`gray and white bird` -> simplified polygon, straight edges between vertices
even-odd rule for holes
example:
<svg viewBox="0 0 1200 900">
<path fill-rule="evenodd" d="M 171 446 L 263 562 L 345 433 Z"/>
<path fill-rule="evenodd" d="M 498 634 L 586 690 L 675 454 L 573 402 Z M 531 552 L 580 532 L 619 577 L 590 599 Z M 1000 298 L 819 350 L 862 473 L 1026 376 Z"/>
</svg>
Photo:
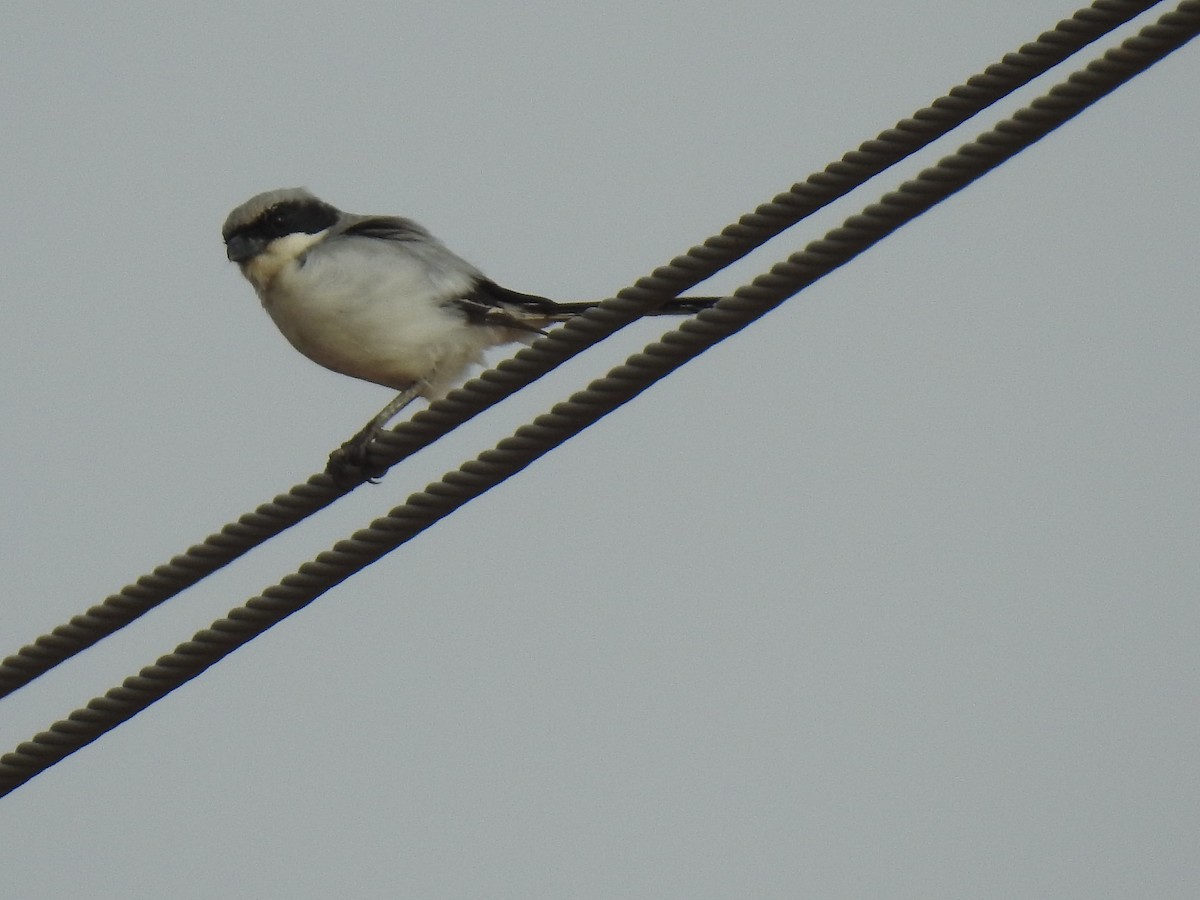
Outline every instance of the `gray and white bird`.
<svg viewBox="0 0 1200 900">
<path fill-rule="evenodd" d="M 405 406 L 417 398 L 438 399 L 463 380 L 471 366 L 483 363 L 483 351 L 500 345 L 532 342 L 548 325 L 566 320 L 596 305 L 598 301 L 563 303 L 502 288 L 409 218 L 345 213 L 299 187 L 261 193 L 232 210 L 221 229 L 229 260 L 236 262 L 279 329 L 299 352 L 330 370 L 395 389 L 401 393 L 343 448 L 357 465 L 363 462 L 365 445 Z M 657 309 L 654 314 L 688 314 L 710 306 L 716 298 L 677 299 Z"/>
</svg>

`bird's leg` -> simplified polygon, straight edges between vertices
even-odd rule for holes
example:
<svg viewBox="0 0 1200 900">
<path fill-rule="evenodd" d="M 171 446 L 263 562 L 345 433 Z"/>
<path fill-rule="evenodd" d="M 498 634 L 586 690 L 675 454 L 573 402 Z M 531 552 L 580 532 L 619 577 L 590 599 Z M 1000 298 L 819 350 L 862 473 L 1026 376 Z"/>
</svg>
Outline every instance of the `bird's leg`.
<svg viewBox="0 0 1200 900">
<path fill-rule="evenodd" d="M 421 381 L 416 381 L 405 388 L 377 414 L 370 421 L 349 443 L 360 441 L 364 444 L 368 442 L 378 435 L 393 418 L 408 405 L 420 396 L 425 384 Z"/>
<path fill-rule="evenodd" d="M 337 481 L 346 481 L 351 468 L 364 470 L 370 480 L 382 477 L 387 468 L 371 467 L 367 455 L 367 447 L 399 412 L 420 396 L 425 383 L 417 380 L 405 388 L 358 432 L 330 455 L 326 470 Z"/>
</svg>

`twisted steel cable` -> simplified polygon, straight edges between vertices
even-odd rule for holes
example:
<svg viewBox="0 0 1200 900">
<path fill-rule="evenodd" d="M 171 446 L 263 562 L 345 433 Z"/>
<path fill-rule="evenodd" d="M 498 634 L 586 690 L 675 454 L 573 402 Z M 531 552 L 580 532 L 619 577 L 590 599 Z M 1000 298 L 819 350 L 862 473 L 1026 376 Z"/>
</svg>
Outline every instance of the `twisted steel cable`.
<svg viewBox="0 0 1200 900">
<path fill-rule="evenodd" d="M 142 710 L 345 579 L 375 561 L 592 424 L 698 354 L 748 325 L 806 286 L 845 263 L 936 204 L 986 174 L 1200 33 L 1200 0 L 1185 0 L 1180 6 L 995 127 L 816 241 L 667 335 L 490 450 L 413 496 L 404 504 L 316 558 L 140 672 L 0 759 L 0 797 Z"/>
<path fill-rule="evenodd" d="M 956 87 L 934 102 L 748 214 L 735 223 L 617 294 L 616 298 L 565 325 L 381 436 L 371 450 L 371 463 L 392 466 L 616 331 L 647 311 L 703 281 L 777 235 L 938 138 L 1087 45 L 1162 1 L 1099 0 Z M 52 631 L 0 662 L 0 699 L 92 645 L 266 541 L 334 502 L 358 484 L 340 487 L 322 473 L 265 503 Z"/>
</svg>

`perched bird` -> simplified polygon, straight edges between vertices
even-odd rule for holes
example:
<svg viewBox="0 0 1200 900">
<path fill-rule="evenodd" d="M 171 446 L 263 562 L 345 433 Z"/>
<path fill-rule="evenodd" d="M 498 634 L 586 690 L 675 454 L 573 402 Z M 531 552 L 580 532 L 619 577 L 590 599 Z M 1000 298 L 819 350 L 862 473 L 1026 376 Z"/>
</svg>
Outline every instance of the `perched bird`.
<svg viewBox="0 0 1200 900">
<path fill-rule="evenodd" d="M 363 464 L 366 444 L 406 405 L 419 397 L 436 400 L 462 381 L 471 365 L 483 363 L 483 351 L 496 346 L 533 340 L 549 324 L 564 321 L 596 305 L 598 301 L 562 303 L 500 287 L 413 221 L 397 217 L 345 213 L 301 188 L 263 192 L 232 210 L 221 229 L 229 260 L 236 262 L 280 331 L 304 355 L 331 370 L 398 390 L 400 394 L 343 447 L 342 463 Z M 658 308 L 653 314 L 686 314 L 708 307 L 718 298 L 677 299 Z"/>
</svg>

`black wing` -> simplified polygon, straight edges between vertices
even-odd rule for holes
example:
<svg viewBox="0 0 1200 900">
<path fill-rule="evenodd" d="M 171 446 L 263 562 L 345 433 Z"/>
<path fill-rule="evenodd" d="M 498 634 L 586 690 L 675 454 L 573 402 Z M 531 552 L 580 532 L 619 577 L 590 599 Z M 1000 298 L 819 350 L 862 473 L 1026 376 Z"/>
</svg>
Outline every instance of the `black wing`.
<svg viewBox="0 0 1200 900">
<path fill-rule="evenodd" d="M 543 334 L 543 329 L 539 326 L 555 321 L 556 303 L 548 298 L 514 291 L 504 288 L 489 280 L 482 278 L 465 297 L 454 299 L 451 303 L 466 314 L 469 321 L 477 324 L 503 326 Z"/>
<path fill-rule="evenodd" d="M 569 318 L 592 304 L 576 304 L 578 309 L 569 309 L 545 297 L 515 291 L 505 288 L 479 275 L 474 287 L 464 296 L 446 300 L 447 304 L 456 308 L 465 314 L 470 322 L 482 325 L 506 327 L 544 335 L 542 326 Z M 474 269 L 447 250 L 421 226 L 411 220 L 399 217 L 377 216 L 364 216 L 345 227 L 340 233 L 344 235 L 365 237 L 394 242 L 410 242 L 421 245 L 435 245 L 440 252 L 476 273 Z"/>
<path fill-rule="evenodd" d="M 340 234 L 368 237 L 383 240 L 403 242 L 408 241 L 425 241 L 431 238 L 430 234 L 421 226 L 411 220 L 399 217 L 369 216 L 354 222 L 342 230 Z"/>
</svg>

